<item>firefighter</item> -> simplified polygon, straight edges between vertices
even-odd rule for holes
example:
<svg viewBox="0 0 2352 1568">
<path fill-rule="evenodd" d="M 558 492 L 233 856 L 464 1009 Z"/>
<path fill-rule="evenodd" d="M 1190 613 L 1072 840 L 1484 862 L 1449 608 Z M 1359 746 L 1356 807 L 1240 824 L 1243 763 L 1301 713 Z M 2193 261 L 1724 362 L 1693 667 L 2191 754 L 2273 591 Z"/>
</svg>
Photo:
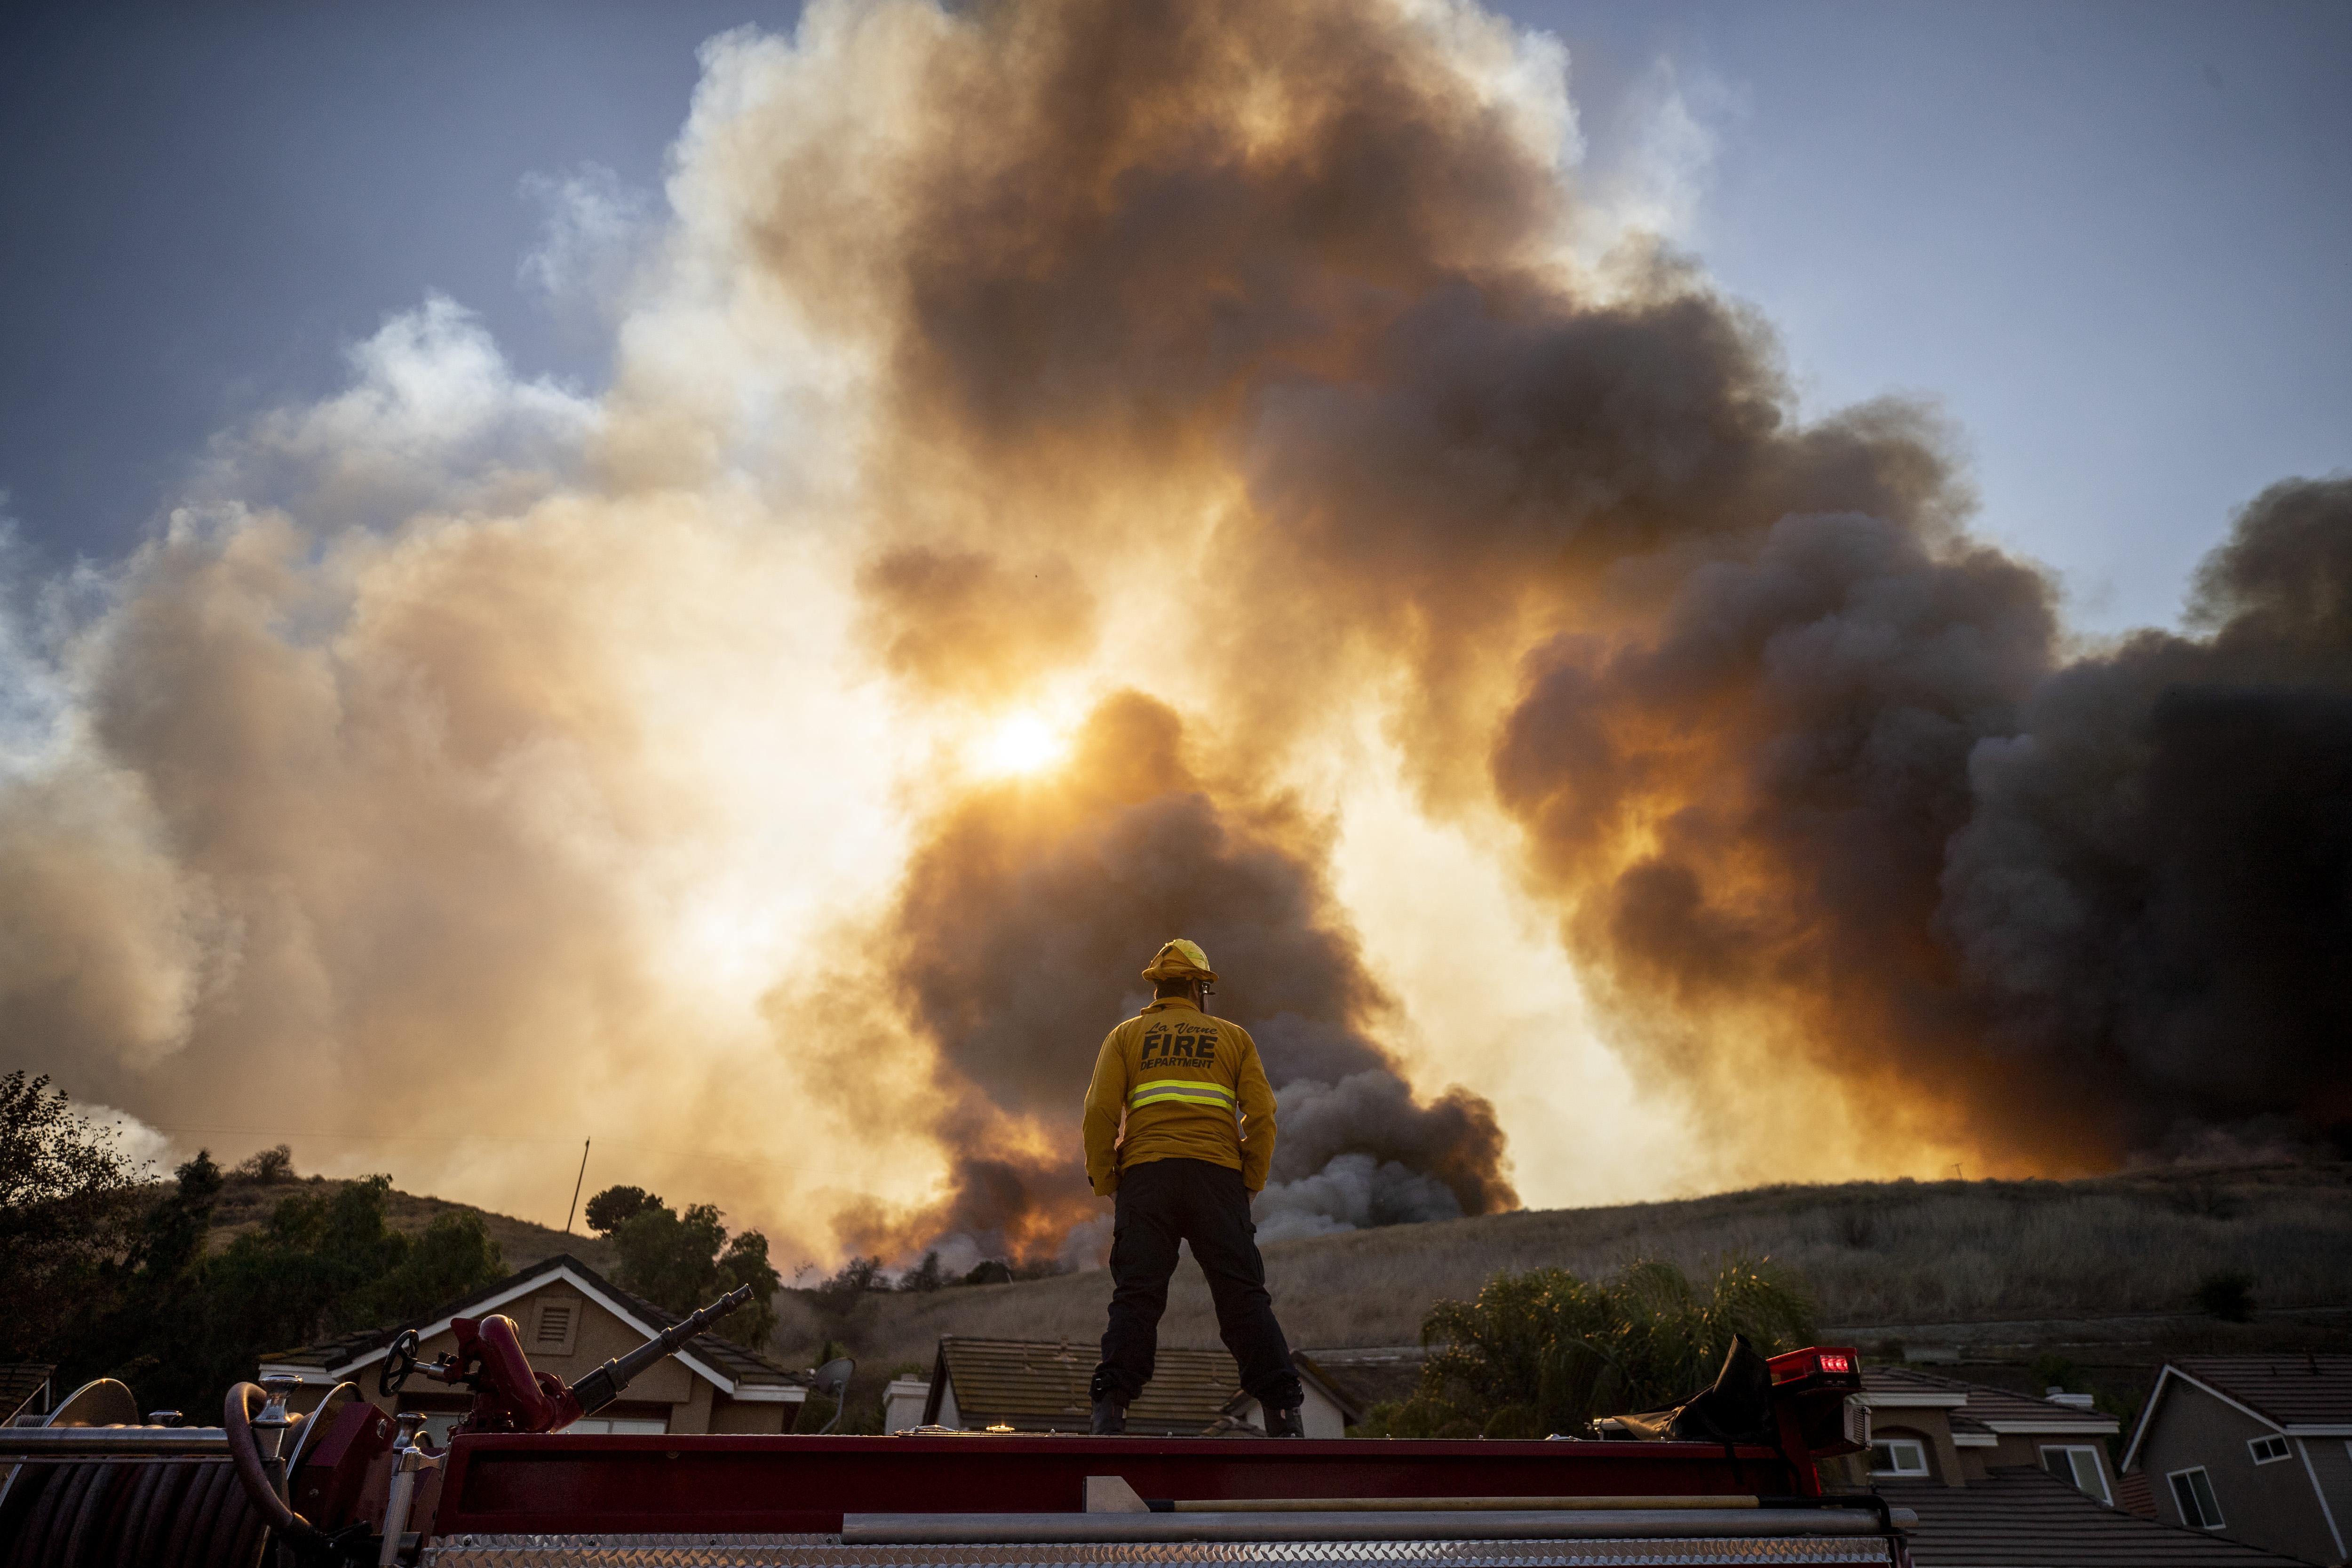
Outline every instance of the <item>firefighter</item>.
<svg viewBox="0 0 2352 1568">
<path fill-rule="evenodd" d="M 1181 1241 L 1188 1243 L 1210 1286 L 1223 1340 L 1239 1366 L 1243 1388 L 1265 1408 L 1270 1436 L 1300 1437 L 1302 1391 L 1265 1285 L 1249 1205 L 1267 1178 L 1276 1136 L 1275 1102 L 1251 1036 L 1238 1025 L 1207 1015 L 1205 1004 L 1217 977 L 1200 946 L 1181 937 L 1163 945 L 1142 974 L 1154 984 L 1157 999 L 1108 1034 L 1098 1055 L 1083 1111 L 1087 1173 L 1097 1194 L 1115 1198 L 1115 1227 L 1110 1266 L 1114 1288 L 1100 1363 L 1091 1381 L 1094 1434 L 1123 1432 L 1127 1407 L 1154 1373 L 1157 1331 Z"/>
</svg>

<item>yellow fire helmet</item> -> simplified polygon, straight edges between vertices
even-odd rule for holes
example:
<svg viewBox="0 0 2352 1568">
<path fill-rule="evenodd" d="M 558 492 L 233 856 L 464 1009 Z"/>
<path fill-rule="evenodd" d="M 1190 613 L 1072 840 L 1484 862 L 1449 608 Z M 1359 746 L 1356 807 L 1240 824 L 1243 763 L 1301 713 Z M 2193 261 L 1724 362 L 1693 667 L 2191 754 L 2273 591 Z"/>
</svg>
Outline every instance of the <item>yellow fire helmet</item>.
<svg viewBox="0 0 2352 1568">
<path fill-rule="evenodd" d="M 1160 948 L 1150 966 L 1142 972 L 1143 977 L 1155 983 L 1164 980 L 1200 979 L 1214 984 L 1218 977 L 1211 968 L 1203 950 L 1189 940 L 1180 938 L 1170 941 Z"/>
</svg>

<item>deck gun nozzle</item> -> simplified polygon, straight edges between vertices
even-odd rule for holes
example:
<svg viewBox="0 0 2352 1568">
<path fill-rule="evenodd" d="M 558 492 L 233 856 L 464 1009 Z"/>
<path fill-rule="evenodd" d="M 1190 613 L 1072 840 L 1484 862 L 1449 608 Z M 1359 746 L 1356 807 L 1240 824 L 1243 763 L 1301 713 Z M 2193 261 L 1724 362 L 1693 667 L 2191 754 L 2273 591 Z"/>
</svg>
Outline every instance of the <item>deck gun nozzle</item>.
<svg viewBox="0 0 2352 1568">
<path fill-rule="evenodd" d="M 690 1338 L 751 1300 L 751 1288 L 745 1284 L 706 1306 L 619 1358 L 610 1360 L 572 1384 L 572 1391 L 583 1416 L 614 1402 L 635 1376 L 674 1352 Z"/>
</svg>

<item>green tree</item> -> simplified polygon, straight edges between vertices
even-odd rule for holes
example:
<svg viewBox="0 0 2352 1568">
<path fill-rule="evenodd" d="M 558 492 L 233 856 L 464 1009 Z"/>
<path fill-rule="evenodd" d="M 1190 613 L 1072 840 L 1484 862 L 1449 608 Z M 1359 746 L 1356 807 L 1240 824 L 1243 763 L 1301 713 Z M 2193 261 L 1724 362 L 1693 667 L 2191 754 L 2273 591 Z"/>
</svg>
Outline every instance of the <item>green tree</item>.
<svg viewBox="0 0 2352 1568">
<path fill-rule="evenodd" d="M 610 1237 L 629 1219 L 646 1209 L 662 1205 L 660 1197 L 633 1185 L 614 1185 L 590 1197 L 584 1212 L 586 1223 L 594 1234 Z"/>
<path fill-rule="evenodd" d="M 50 1091 L 47 1077 L 30 1079 L 20 1069 L 0 1079 L 0 1359 L 36 1359 L 62 1330 L 88 1312 L 104 1278 L 131 1243 L 138 1212 L 137 1173 L 119 1150 L 116 1134 L 71 1109 L 63 1091 Z"/>
<path fill-rule="evenodd" d="M 209 1377 L 221 1384 L 252 1374 L 252 1362 L 260 1352 L 297 1347 L 330 1334 L 384 1326 L 423 1314 L 495 1281 L 504 1271 L 499 1250 L 478 1215 L 447 1214 L 438 1217 L 421 1237 L 412 1237 L 391 1227 L 388 1215 L 390 1177 L 377 1174 L 318 1194 L 298 1193 L 281 1201 L 264 1226 L 240 1236 L 206 1264 L 205 1283 L 213 1330 Z"/>
<path fill-rule="evenodd" d="M 1530 1437 L 1582 1431 L 1594 1416 L 1663 1408 L 1708 1385 L 1737 1333 L 1769 1355 L 1811 1337 L 1812 1304 L 1800 1281 L 1768 1262 L 1727 1258 L 1703 1292 L 1674 1264 L 1659 1260 L 1636 1261 L 1603 1281 L 1588 1281 L 1559 1268 L 1495 1275 L 1474 1301 L 1440 1301 L 1423 1320 L 1423 1342 L 1436 1344 L 1412 1397 L 1374 1408 L 1360 1430 L 1368 1436 Z"/>
<path fill-rule="evenodd" d="M 752 1300 L 715 1324 L 713 1331 L 751 1348 L 763 1346 L 778 1321 L 772 1300 L 782 1280 L 769 1259 L 768 1242 L 761 1232 L 748 1230 L 730 1237 L 715 1205 L 692 1205 L 682 1215 L 652 1199 L 619 1222 L 610 1235 L 622 1258 L 619 1272 L 621 1286 L 673 1312 L 688 1312 L 740 1286 L 751 1287 Z"/>
<path fill-rule="evenodd" d="M 68 1384 L 102 1374 L 131 1384 L 147 1407 L 175 1407 L 199 1414 L 223 1392 L 209 1382 L 213 1361 L 211 1312 L 205 1284 L 205 1249 L 215 1206 L 224 1184 L 223 1173 L 202 1149 L 176 1169 L 174 1185 L 140 1217 L 129 1252 L 106 1272 L 89 1313 L 59 1339 L 54 1353 Z"/>
<path fill-rule="evenodd" d="M 445 1213 L 420 1236 L 403 1235 L 388 1222 L 389 1177 L 381 1176 L 289 1194 L 263 1225 L 208 1254 L 214 1214 L 226 1178 L 205 1151 L 176 1170 L 175 1184 L 139 1216 L 118 1257 L 101 1265 L 72 1322 L 52 1338 L 43 1359 L 56 1359 L 68 1381 L 103 1374 L 123 1379 L 148 1407 L 174 1406 L 206 1420 L 215 1418 L 226 1385 L 255 1374 L 259 1355 L 311 1342 L 324 1335 L 417 1318 L 493 1282 L 505 1272 L 498 1248 L 478 1214 Z"/>
<path fill-rule="evenodd" d="M 387 1324 L 417 1318 L 457 1300 L 501 1278 L 506 1272 L 502 1254 L 481 1215 L 472 1212 L 448 1212 L 436 1217 L 424 1232 L 409 1239 L 404 1257 L 394 1268 L 333 1306 L 336 1318 L 354 1326 Z"/>
</svg>

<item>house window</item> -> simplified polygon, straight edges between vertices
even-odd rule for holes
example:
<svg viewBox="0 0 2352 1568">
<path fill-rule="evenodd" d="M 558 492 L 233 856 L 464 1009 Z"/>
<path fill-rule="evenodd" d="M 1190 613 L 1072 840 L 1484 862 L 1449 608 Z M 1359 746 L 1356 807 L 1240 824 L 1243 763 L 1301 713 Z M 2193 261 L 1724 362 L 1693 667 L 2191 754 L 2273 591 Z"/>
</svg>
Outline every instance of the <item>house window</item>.
<svg viewBox="0 0 2352 1568">
<path fill-rule="evenodd" d="M 1916 1478 L 1927 1477 L 1929 1473 L 1924 1443 L 1913 1438 L 1890 1437 L 1874 1440 L 1871 1445 L 1871 1474 L 1874 1476 Z"/>
<path fill-rule="evenodd" d="M 2250 1440 L 2248 1446 L 2250 1453 L 2255 1464 L 2262 1465 L 2286 1459 L 2291 1457 L 2290 1444 L 2283 1436 L 2272 1435 Z"/>
<path fill-rule="evenodd" d="M 2184 1522 L 2193 1526 L 2209 1530 L 2221 1530 L 2224 1522 L 2205 1467 L 2197 1467 L 2170 1474 L 2168 1478 L 2179 1510 Z"/>
<path fill-rule="evenodd" d="M 2112 1502 L 2095 1446 L 2053 1446 L 2042 1447 L 2040 1451 L 2043 1466 L 2050 1472 L 2088 1495 L 2105 1503 Z"/>
<path fill-rule="evenodd" d="M 568 1434 L 604 1435 L 654 1435 L 666 1433 L 667 1422 L 657 1419 L 586 1417 L 575 1421 L 562 1430 Z"/>
<path fill-rule="evenodd" d="M 569 1356 L 572 1352 L 581 1302 L 577 1297 L 554 1296 L 540 1300 L 530 1350 L 534 1354 L 548 1356 Z"/>
</svg>

